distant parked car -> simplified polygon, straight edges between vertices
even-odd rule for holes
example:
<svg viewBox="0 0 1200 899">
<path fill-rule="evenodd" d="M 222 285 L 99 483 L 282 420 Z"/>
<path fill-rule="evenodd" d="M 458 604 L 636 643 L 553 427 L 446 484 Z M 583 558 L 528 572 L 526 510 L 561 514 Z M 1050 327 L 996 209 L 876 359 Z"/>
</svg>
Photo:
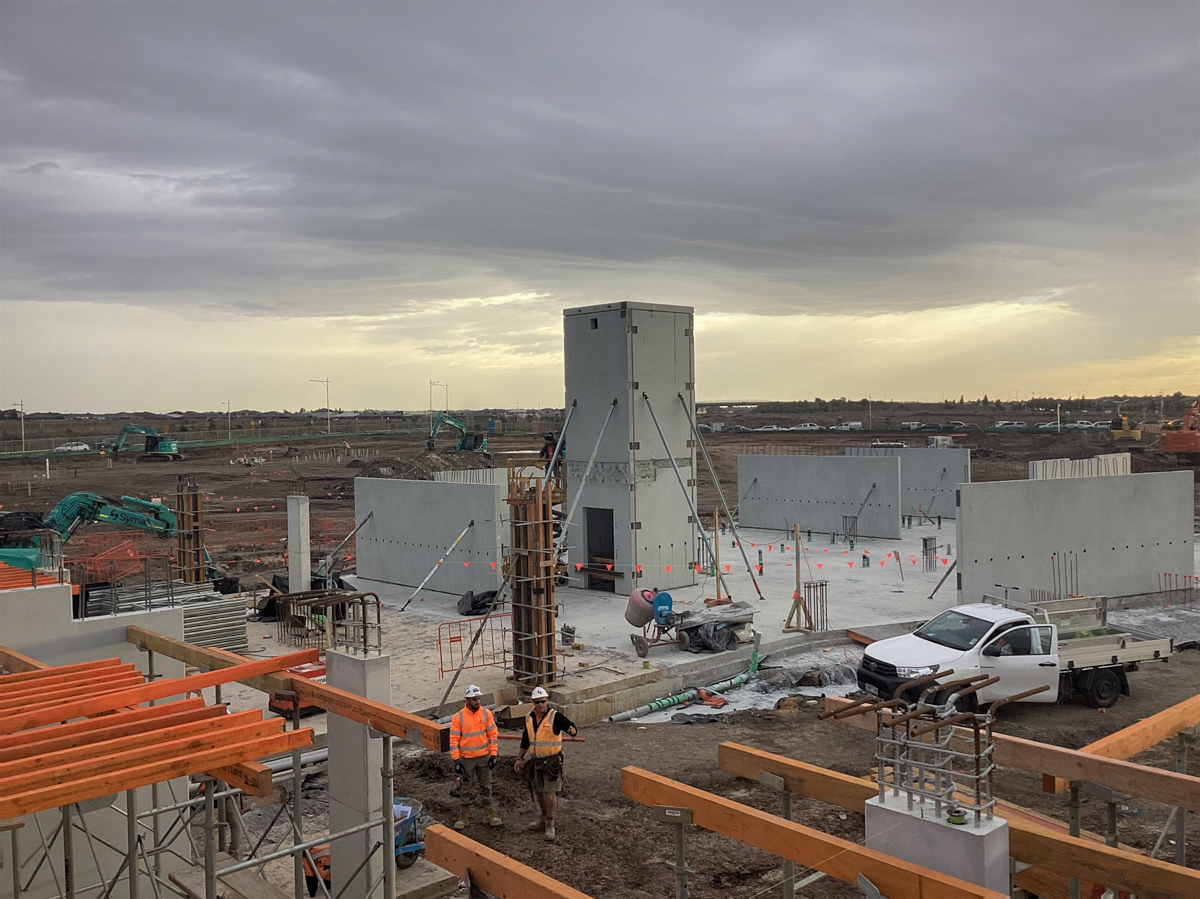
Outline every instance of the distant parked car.
<svg viewBox="0 0 1200 899">
<path fill-rule="evenodd" d="M 1037 425 L 1037 429 L 1050 430 L 1057 430 L 1059 427 L 1059 423 L 1056 421 L 1050 421 L 1052 422 L 1047 422 Z"/>
<path fill-rule="evenodd" d="M 754 432 L 778 432 L 788 430 L 775 425 L 768 425 L 753 429 Z"/>
<path fill-rule="evenodd" d="M 735 425 L 727 429 L 729 433 L 739 434 L 748 433 L 752 430 L 744 426 L 739 425 Z"/>
<path fill-rule="evenodd" d="M 1093 423 L 1092 429 L 1097 430 L 1109 430 L 1111 426 L 1111 421 L 1098 421 Z"/>
<path fill-rule="evenodd" d="M 993 424 L 991 428 L 993 430 L 1014 430 L 1026 428 L 1026 423 L 1022 421 L 1010 421 L 1002 420 Z"/>
<path fill-rule="evenodd" d="M 796 432 L 801 431 L 819 431 L 822 429 L 818 424 L 810 422 L 805 422 L 792 427 L 789 430 Z"/>
<path fill-rule="evenodd" d="M 967 423 L 960 426 L 962 430 L 979 430 L 981 429 L 980 425 L 973 423 Z"/>
<path fill-rule="evenodd" d="M 915 421 L 902 421 L 899 427 L 903 430 L 920 430 L 922 427 L 922 423 Z"/>
<path fill-rule="evenodd" d="M 945 429 L 942 424 L 934 423 L 928 423 L 921 426 L 920 430 L 925 431 L 939 431 Z"/>
<path fill-rule="evenodd" d="M 950 421 L 946 423 L 946 428 L 951 429 L 963 429 L 969 426 L 964 422 L 955 420 L 956 421 Z"/>
<path fill-rule="evenodd" d="M 63 444 L 55 448 L 52 452 L 76 452 L 89 451 L 90 447 L 87 443 L 72 441 Z"/>
<path fill-rule="evenodd" d="M 853 421 L 849 422 L 842 422 L 831 427 L 830 430 L 835 431 L 861 431 L 863 428 L 861 421 Z"/>
<path fill-rule="evenodd" d="M 1065 429 L 1080 430 L 1084 430 L 1091 429 L 1094 424 L 1092 421 L 1080 420 L 1079 421 L 1069 422 L 1063 425 Z"/>
</svg>

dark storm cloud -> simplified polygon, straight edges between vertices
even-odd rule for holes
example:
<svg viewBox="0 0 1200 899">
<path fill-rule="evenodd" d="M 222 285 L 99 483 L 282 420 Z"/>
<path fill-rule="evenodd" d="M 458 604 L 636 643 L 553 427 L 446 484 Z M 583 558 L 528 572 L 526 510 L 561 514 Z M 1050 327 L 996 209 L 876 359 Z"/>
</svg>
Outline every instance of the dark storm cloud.
<svg viewBox="0 0 1200 899">
<path fill-rule="evenodd" d="M 904 310 L 1102 280 L 1183 279 L 1195 272 L 1198 109 L 1195 3 L 510 3 L 14 3 L 4 7 L 0 67 L 4 115 L 3 246 L 8 297 L 200 303 L 253 314 L 328 314 L 331 300 L 362 311 L 418 308 L 427 300 L 537 291 L 548 305 L 620 292 L 619 272 L 673 272 L 719 286 L 717 297 L 753 312 Z"/>
</svg>

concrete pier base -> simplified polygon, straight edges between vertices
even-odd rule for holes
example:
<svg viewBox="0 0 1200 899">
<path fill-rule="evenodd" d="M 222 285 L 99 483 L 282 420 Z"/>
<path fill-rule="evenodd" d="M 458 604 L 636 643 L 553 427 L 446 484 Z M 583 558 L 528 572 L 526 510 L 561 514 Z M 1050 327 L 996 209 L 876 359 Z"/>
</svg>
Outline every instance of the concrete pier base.
<svg viewBox="0 0 1200 899">
<path fill-rule="evenodd" d="M 383 763 L 381 740 L 371 737 L 367 726 L 341 717 L 331 712 L 328 716 L 329 824 L 331 834 L 382 817 L 381 771 Z M 327 681 L 330 685 L 385 704 L 391 705 L 390 680 L 390 656 L 361 656 L 331 649 L 326 655 Z M 382 834 L 377 827 L 332 842 L 332 870 L 334 894 L 343 889 L 346 877 L 358 868 Z M 394 864 L 394 855 L 389 845 L 382 854 L 377 851 L 342 895 L 364 897 L 380 895 L 380 890 L 370 893 L 370 886 L 382 872 L 381 864 Z"/>
<path fill-rule="evenodd" d="M 932 803 L 915 805 L 912 811 L 907 810 L 907 796 L 894 797 L 889 794 L 882 803 L 877 797 L 867 801 L 865 811 L 866 847 L 965 880 L 1007 895 L 1009 891 L 1009 831 L 1007 821 L 997 817 L 983 820 L 979 828 L 972 827 L 970 815 L 966 825 L 950 825 L 942 815 L 940 820 L 933 817 Z"/>
<path fill-rule="evenodd" d="M 288 521 L 288 558 L 289 592 L 296 593 L 308 591 L 311 587 L 310 520 L 310 512 L 309 497 L 304 495 L 289 495 L 287 499 Z"/>
</svg>

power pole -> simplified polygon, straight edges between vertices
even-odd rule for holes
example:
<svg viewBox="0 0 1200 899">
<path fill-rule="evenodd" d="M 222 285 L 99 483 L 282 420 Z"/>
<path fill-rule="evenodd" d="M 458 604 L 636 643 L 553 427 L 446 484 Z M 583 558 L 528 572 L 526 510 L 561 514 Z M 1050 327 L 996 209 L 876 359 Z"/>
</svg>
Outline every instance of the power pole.
<svg viewBox="0 0 1200 899">
<path fill-rule="evenodd" d="M 309 379 L 311 382 L 324 384 L 326 389 L 327 428 L 327 434 L 331 433 L 331 414 L 329 393 L 330 379 L 327 378 L 323 380 L 317 379 Z"/>
<path fill-rule="evenodd" d="M 25 430 L 25 405 L 23 399 L 19 403 L 14 404 L 20 408 L 21 449 L 23 457 L 26 451 Z"/>
<path fill-rule="evenodd" d="M 227 429 L 228 439 L 232 444 L 231 419 L 231 402 L 227 399 L 224 403 L 227 407 Z"/>
</svg>

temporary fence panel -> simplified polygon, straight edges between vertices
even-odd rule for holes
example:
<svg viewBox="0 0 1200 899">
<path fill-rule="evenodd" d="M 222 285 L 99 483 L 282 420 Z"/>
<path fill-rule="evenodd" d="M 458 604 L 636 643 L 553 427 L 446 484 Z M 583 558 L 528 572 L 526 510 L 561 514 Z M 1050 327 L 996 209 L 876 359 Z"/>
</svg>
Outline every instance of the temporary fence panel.
<svg viewBox="0 0 1200 899">
<path fill-rule="evenodd" d="M 509 667 L 509 634 L 512 628 L 511 612 L 450 621 L 438 625 L 439 678 L 457 670 L 460 666 L 464 669 L 491 666 Z M 464 655 L 481 627 L 483 632 L 464 661 Z"/>
</svg>

